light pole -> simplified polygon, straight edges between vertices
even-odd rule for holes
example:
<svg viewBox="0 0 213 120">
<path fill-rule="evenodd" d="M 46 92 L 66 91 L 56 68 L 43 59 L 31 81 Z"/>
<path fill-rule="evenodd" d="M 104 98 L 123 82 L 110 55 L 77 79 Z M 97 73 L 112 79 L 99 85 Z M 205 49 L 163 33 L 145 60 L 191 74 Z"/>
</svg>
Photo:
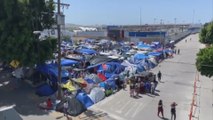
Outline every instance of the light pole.
<svg viewBox="0 0 213 120">
<path fill-rule="evenodd" d="M 62 13 L 61 15 L 61 11 L 60 9 L 61 5 L 63 8 L 64 6 L 68 8 L 69 6 L 69 4 L 61 3 L 60 0 L 56 0 L 58 1 L 53 3 L 56 4 L 57 4 L 57 14 L 56 18 L 57 22 L 58 40 L 57 39 L 58 45 L 58 94 L 57 99 L 59 99 L 59 101 L 62 97 L 61 81 L 61 25 L 64 25 L 64 21 L 65 17 Z"/>
<path fill-rule="evenodd" d="M 60 0 L 57 1 L 57 8 L 58 6 L 57 10 L 58 8 L 57 17 L 57 24 L 58 38 L 58 84 L 59 82 L 58 89 L 58 99 L 60 100 L 62 97 L 62 90 L 60 84 L 61 86 L 61 30 L 59 22 L 59 18 L 61 13 L 60 12 Z"/>
</svg>

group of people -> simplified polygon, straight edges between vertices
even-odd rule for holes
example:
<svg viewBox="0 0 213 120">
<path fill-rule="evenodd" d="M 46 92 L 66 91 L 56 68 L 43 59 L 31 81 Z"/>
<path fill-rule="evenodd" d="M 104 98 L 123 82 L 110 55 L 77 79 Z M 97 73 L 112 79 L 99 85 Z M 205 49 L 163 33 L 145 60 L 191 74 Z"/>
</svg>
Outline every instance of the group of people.
<svg viewBox="0 0 213 120">
<path fill-rule="evenodd" d="M 171 120 L 173 120 L 174 117 L 174 120 L 176 120 L 176 108 L 177 104 L 178 103 L 174 102 L 170 105 L 171 107 Z M 158 110 L 157 114 L 160 118 L 159 114 L 163 115 L 162 116 L 163 119 L 164 117 L 164 112 L 163 105 L 163 101 L 161 100 L 159 100 L 158 106 Z"/>
<path fill-rule="evenodd" d="M 178 50 L 174 49 L 174 53 L 176 54 L 180 54 L 180 49 L 176 49 Z"/>
<path fill-rule="evenodd" d="M 155 94 L 155 91 L 158 84 L 158 82 L 155 77 L 154 77 L 153 81 L 150 81 L 145 78 L 144 79 L 146 80 L 141 80 L 143 79 L 139 77 L 135 77 L 135 78 L 130 80 L 130 85 L 129 83 L 130 91 L 130 97 L 138 97 L 140 93 L 148 93 Z M 159 81 L 161 78 L 161 73 L 159 73 L 158 78 Z"/>
</svg>

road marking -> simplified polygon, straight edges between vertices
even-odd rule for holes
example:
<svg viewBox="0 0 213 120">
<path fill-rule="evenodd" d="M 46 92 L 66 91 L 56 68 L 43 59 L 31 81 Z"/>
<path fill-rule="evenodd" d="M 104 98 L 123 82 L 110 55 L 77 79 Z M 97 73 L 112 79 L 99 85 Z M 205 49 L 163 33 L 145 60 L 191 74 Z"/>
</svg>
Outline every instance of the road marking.
<svg viewBox="0 0 213 120">
<path fill-rule="evenodd" d="M 137 115 L 140 111 L 145 105 L 142 103 L 137 103 L 140 105 L 137 105 L 137 107 L 133 115 L 132 114 L 132 118 L 136 116 L 136 113 Z M 143 106 L 143 107 L 142 108 L 142 106 Z"/>
</svg>

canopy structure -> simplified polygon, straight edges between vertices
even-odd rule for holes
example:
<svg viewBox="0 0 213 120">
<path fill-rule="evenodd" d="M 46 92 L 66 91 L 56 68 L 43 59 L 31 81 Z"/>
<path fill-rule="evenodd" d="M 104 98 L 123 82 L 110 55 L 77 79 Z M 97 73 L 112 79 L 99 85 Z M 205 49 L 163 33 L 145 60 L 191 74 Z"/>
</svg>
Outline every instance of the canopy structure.
<svg viewBox="0 0 213 120">
<path fill-rule="evenodd" d="M 76 50 L 77 53 L 84 54 L 89 54 L 90 55 L 98 53 L 94 50 L 90 49 L 83 49 L 85 48 Z"/>
<path fill-rule="evenodd" d="M 69 59 L 62 59 L 61 62 L 61 66 L 72 66 L 79 63 L 78 61 Z"/>
</svg>

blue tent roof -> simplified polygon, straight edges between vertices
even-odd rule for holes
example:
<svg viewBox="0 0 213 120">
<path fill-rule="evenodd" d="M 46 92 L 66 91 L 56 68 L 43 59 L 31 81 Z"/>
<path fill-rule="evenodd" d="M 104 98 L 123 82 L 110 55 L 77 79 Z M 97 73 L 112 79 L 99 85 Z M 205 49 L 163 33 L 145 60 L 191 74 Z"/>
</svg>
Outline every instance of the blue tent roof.
<svg viewBox="0 0 213 120">
<path fill-rule="evenodd" d="M 95 103 L 89 98 L 91 97 L 87 97 L 89 96 L 85 93 L 81 91 L 81 92 L 78 93 L 76 97 L 76 99 L 77 99 L 83 104 L 85 108 L 87 108 L 93 105 Z"/>
<path fill-rule="evenodd" d="M 157 56 L 159 56 L 163 53 L 159 52 L 149 52 L 148 55 Z"/>
<path fill-rule="evenodd" d="M 144 59 L 150 58 L 144 54 L 143 54 L 138 53 L 134 55 L 134 59 L 139 59 L 137 60 Z"/>
<path fill-rule="evenodd" d="M 80 62 L 74 60 L 68 59 L 62 59 L 61 62 L 61 66 L 71 66 L 78 63 Z"/>
<path fill-rule="evenodd" d="M 36 94 L 40 96 L 49 96 L 53 94 L 58 90 L 56 88 L 55 90 L 47 84 L 44 84 L 36 88 Z"/>
<path fill-rule="evenodd" d="M 44 74 L 51 75 L 53 77 L 52 81 L 55 82 L 57 82 L 58 73 L 58 69 L 57 66 L 56 66 L 52 64 L 47 64 L 49 65 L 41 65 L 37 67 L 37 70 Z M 61 75 L 62 79 L 65 78 L 69 77 L 69 72 L 66 70 L 62 70 L 61 73 L 62 77 Z"/>
<path fill-rule="evenodd" d="M 91 49 L 86 49 L 82 48 L 84 49 L 78 49 L 77 52 L 83 54 L 96 54 L 97 52 L 95 50 Z"/>
</svg>

